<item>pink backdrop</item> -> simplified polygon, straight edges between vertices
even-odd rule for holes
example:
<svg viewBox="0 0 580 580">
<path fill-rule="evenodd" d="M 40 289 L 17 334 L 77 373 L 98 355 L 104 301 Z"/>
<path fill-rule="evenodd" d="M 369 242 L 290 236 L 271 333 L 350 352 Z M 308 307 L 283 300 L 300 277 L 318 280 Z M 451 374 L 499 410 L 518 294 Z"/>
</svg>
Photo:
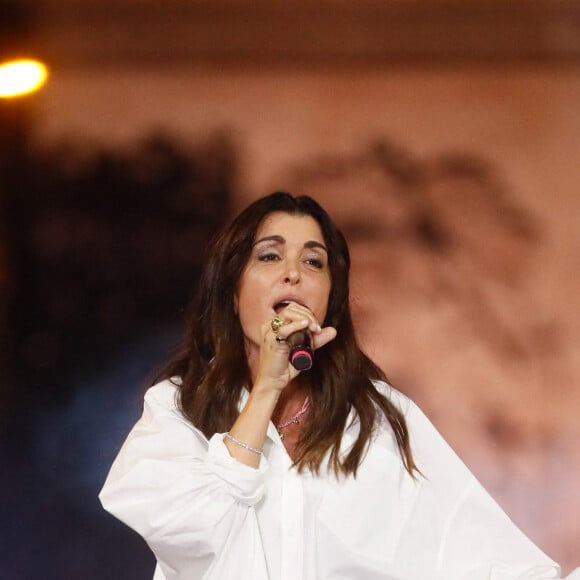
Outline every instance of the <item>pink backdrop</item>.
<svg viewBox="0 0 580 580">
<path fill-rule="evenodd" d="M 232 132 L 241 152 L 238 205 L 274 189 L 289 189 L 317 196 L 347 230 L 353 254 L 353 304 L 363 344 L 393 380 L 422 406 L 445 436 L 521 528 L 566 569 L 578 564 L 580 529 L 580 430 L 577 415 L 580 403 L 580 303 L 580 242 L 577 234 L 580 214 L 580 77 L 574 68 L 424 69 L 321 71 L 230 69 L 225 71 L 181 67 L 173 70 L 104 68 L 55 74 L 36 107 L 35 139 L 41 146 L 68 136 L 125 147 L 151 130 L 162 128 L 188 142 L 220 128 Z M 425 215 L 442 243 L 434 250 L 425 244 Z"/>
</svg>

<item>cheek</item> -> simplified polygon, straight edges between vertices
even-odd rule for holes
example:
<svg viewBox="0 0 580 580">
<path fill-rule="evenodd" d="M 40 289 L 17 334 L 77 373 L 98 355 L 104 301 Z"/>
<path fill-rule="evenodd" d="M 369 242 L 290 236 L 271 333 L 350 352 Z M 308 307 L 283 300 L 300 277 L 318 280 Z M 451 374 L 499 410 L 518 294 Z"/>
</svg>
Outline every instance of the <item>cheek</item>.
<svg viewBox="0 0 580 580">
<path fill-rule="evenodd" d="M 318 316 L 320 320 L 324 320 L 328 311 L 330 296 L 331 286 L 329 281 L 325 286 L 323 290 L 321 290 L 318 302 L 318 309 L 319 311 Z"/>
<path fill-rule="evenodd" d="M 238 316 L 243 327 L 245 325 L 249 317 L 248 309 L 249 310 L 247 295 L 244 291 L 237 296 L 235 304 L 236 313 Z"/>
<path fill-rule="evenodd" d="M 254 276 L 248 275 L 244 279 L 237 292 L 234 302 L 235 309 L 241 325 L 244 335 L 252 340 L 259 338 L 261 325 L 259 308 L 257 298 L 262 295 L 259 286 Z"/>
<path fill-rule="evenodd" d="M 242 331 L 243 335 L 247 338 L 251 337 L 254 333 L 252 326 L 252 318 L 251 314 L 245 306 L 245 302 L 242 300 L 238 308 L 238 317 Z"/>
</svg>

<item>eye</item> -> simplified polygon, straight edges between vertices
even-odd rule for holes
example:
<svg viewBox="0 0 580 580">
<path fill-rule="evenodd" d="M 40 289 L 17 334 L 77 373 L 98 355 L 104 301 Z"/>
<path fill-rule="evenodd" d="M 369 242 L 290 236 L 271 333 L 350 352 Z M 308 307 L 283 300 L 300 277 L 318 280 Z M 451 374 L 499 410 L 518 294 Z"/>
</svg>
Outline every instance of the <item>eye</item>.
<svg viewBox="0 0 580 580">
<path fill-rule="evenodd" d="M 258 260 L 264 262 L 268 262 L 275 261 L 279 259 L 279 257 L 276 253 L 270 252 L 262 254 L 258 255 Z"/>
<path fill-rule="evenodd" d="M 324 264 L 319 258 L 313 257 L 306 259 L 306 263 L 311 266 L 317 269 L 322 269 L 324 266 Z"/>
</svg>

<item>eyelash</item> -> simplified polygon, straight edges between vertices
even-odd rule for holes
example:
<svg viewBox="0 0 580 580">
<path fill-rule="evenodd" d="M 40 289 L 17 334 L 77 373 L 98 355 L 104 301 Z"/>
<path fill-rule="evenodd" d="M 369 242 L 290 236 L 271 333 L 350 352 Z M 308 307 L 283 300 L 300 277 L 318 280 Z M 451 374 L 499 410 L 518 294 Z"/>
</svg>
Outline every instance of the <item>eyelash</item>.
<svg viewBox="0 0 580 580">
<path fill-rule="evenodd" d="M 277 254 L 273 253 L 267 253 L 258 256 L 258 260 L 262 262 L 269 262 L 276 261 L 282 259 Z M 305 261 L 307 264 L 317 269 L 322 269 L 323 265 L 322 261 L 316 258 L 307 258 Z"/>
<path fill-rule="evenodd" d="M 264 262 L 268 262 L 280 259 L 278 255 L 273 253 L 266 253 L 268 254 L 263 254 L 258 256 L 258 260 Z"/>
<path fill-rule="evenodd" d="M 310 258 L 306 260 L 307 263 L 318 269 L 322 269 L 323 265 L 321 261 L 315 258 Z"/>
</svg>

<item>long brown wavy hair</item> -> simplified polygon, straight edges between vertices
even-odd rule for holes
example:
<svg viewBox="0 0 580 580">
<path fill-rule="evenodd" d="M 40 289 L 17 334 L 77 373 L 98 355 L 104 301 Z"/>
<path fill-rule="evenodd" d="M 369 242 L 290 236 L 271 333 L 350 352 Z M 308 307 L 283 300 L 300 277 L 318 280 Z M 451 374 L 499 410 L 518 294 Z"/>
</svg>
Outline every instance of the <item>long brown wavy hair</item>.
<svg viewBox="0 0 580 580">
<path fill-rule="evenodd" d="M 373 380 L 386 380 L 384 373 L 361 350 L 356 339 L 349 306 L 349 282 L 350 256 L 345 238 L 324 209 L 308 196 L 294 197 L 284 192 L 277 192 L 253 202 L 215 239 L 208 252 L 206 266 L 201 277 L 196 297 L 189 308 L 186 323 L 186 333 L 181 351 L 163 370 L 156 380 L 179 377 L 179 404 L 182 414 L 209 438 L 215 433 L 228 431 L 239 415 L 239 403 L 243 389 L 250 386 L 250 374 L 246 356 L 244 335 L 234 305 L 239 280 L 249 259 L 257 230 L 266 216 L 274 212 L 313 217 L 320 226 L 328 252 L 331 284 L 327 313 L 323 326 L 334 326 L 338 332 L 336 338 L 315 352 L 315 363 L 311 370 L 302 373 L 297 377 L 310 396 L 309 420 L 305 424 L 298 444 L 295 465 L 300 472 L 306 469 L 318 474 L 325 456 L 329 453 L 328 465 L 335 474 L 355 475 L 369 445 L 375 427 L 383 415 L 391 425 L 404 466 L 412 476 L 417 471 L 410 448 L 408 430 L 402 412 L 373 386 Z M 360 424 L 357 440 L 344 457 L 340 452 L 342 437 L 350 412 L 354 407 Z"/>
</svg>

